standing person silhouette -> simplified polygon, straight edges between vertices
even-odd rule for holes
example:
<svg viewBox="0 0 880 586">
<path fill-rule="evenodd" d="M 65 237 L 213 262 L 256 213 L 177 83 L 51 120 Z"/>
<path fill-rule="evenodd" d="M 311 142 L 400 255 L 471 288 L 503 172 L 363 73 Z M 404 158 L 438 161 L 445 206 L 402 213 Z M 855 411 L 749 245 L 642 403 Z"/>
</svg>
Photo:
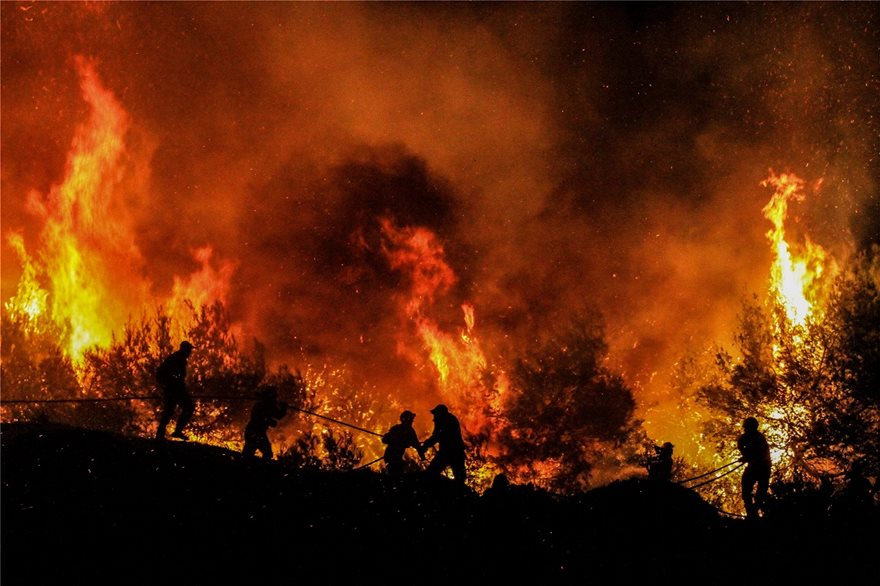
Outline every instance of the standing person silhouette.
<svg viewBox="0 0 880 586">
<path fill-rule="evenodd" d="M 439 404 L 431 410 L 434 420 L 434 428 L 431 436 L 424 441 L 419 450 L 421 455 L 429 448 L 439 443 L 439 449 L 427 468 L 427 473 L 434 475 L 440 475 L 447 467 L 451 467 L 455 481 L 461 484 L 465 484 L 465 447 L 458 419 L 450 413 L 446 405 Z"/>
<path fill-rule="evenodd" d="M 412 447 L 419 452 L 420 458 L 424 459 L 424 453 L 420 448 L 420 444 L 416 433 L 413 427 L 413 422 L 416 414 L 406 409 L 399 415 L 400 423 L 393 425 L 382 437 L 382 442 L 387 445 L 383 456 L 387 473 L 392 476 L 400 476 L 404 469 L 404 462 L 403 457 L 406 449 Z"/>
<path fill-rule="evenodd" d="M 178 350 L 169 355 L 158 368 L 156 374 L 156 379 L 163 392 L 163 405 L 156 433 L 156 439 L 165 440 L 166 428 L 172 417 L 176 407 L 180 406 L 180 411 L 172 437 L 187 441 L 188 437 L 182 432 L 194 412 L 195 404 L 186 387 L 187 361 L 194 347 L 189 341 L 182 341 Z"/>
<path fill-rule="evenodd" d="M 740 461 L 747 464 L 741 480 L 742 498 L 748 518 L 753 519 L 758 517 L 758 511 L 764 511 L 771 472 L 771 459 L 769 445 L 764 434 L 758 431 L 758 420 L 753 417 L 747 417 L 743 423 L 744 433 L 738 438 L 737 446 L 741 454 Z"/>
<path fill-rule="evenodd" d="M 244 444 L 242 452 L 245 456 L 252 457 L 259 450 L 263 459 L 269 460 L 273 459 L 273 451 L 268 435 L 268 429 L 277 425 L 278 420 L 285 416 L 289 407 L 287 403 L 278 399 L 278 391 L 276 386 L 268 386 L 257 394 L 258 398 L 251 410 L 251 416 L 244 433 Z"/>
</svg>

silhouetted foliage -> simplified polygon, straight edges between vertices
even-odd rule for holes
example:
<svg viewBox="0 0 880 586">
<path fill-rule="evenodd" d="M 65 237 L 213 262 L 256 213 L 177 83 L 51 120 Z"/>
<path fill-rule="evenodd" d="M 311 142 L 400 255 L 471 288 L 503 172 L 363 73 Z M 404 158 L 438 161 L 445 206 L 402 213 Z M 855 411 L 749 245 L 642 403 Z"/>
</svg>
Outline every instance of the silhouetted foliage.
<svg viewBox="0 0 880 586">
<path fill-rule="evenodd" d="M 25 313 L 3 310 L 0 325 L 0 379 L 2 383 L 2 393 L 5 400 L 47 399 L 53 397 L 77 397 L 80 387 L 73 364 L 65 354 L 58 342 L 61 338 L 60 329 L 44 315 L 32 317 Z M 4 407 L 4 416 L 10 420 L 30 420 L 51 418 L 59 409 L 58 405 L 34 404 L 14 404 Z"/>
<path fill-rule="evenodd" d="M 129 320 L 107 348 L 93 347 L 85 352 L 79 364 L 73 364 L 60 345 L 64 333 L 44 314 L 32 318 L 23 312 L 5 311 L 2 317 L 2 361 L 3 399 L 108 399 L 112 400 L 4 406 L 4 420 L 46 420 L 151 437 L 154 431 L 161 402 L 155 379 L 155 370 L 163 359 L 175 350 L 181 339 L 187 338 L 196 348 L 189 360 L 187 387 L 198 403 L 190 428 L 205 441 L 233 446 L 240 445 L 252 402 L 260 388 L 277 386 L 279 397 L 297 409 L 306 405 L 316 408 L 327 400 L 317 400 L 317 389 L 332 391 L 332 397 L 342 397 L 338 388 L 326 389 L 328 374 L 315 372 L 316 380 L 307 385 L 302 374 L 284 365 L 271 369 L 266 366 L 264 347 L 255 340 L 251 351 L 243 351 L 234 336 L 227 311 L 220 302 L 198 307 L 186 302 L 190 317 L 185 324 L 175 323 L 163 308 L 158 307 L 152 315 Z M 316 443 L 306 435 L 297 444 L 306 465 L 344 469 L 353 467 L 363 454 L 355 445 L 351 434 L 321 435 Z M 334 407 L 338 412 L 360 411 L 361 394 L 353 393 Z"/>
<path fill-rule="evenodd" d="M 634 417 L 635 403 L 632 392 L 619 375 L 609 371 L 603 364 L 608 349 L 598 317 L 590 317 L 571 325 L 568 329 L 516 362 L 511 373 L 512 386 L 515 390 L 505 415 L 509 423 L 503 430 L 499 439 L 505 450 L 499 461 L 502 466 L 525 467 L 550 463 L 555 470 L 549 484 L 552 489 L 564 492 L 583 489 L 591 485 L 590 475 L 596 463 L 621 449 L 640 427 Z"/>
<path fill-rule="evenodd" d="M 341 471 L 350 470 L 357 466 L 363 457 L 363 451 L 356 446 L 352 434 L 347 432 L 335 433 L 331 430 L 326 429 L 321 432 L 308 431 L 303 433 L 295 440 L 294 444 L 279 455 L 279 459 L 285 463 L 300 468 L 320 469 L 331 471 Z"/>
<path fill-rule="evenodd" d="M 880 470 L 880 402 L 878 398 L 878 362 L 880 358 L 880 267 L 876 252 L 854 256 L 833 284 L 824 312 L 810 318 L 802 325 L 794 325 L 786 317 L 783 307 L 776 300 L 762 305 L 756 299 L 744 306 L 735 340 L 736 356 L 722 349 L 716 356 L 720 377 L 699 389 L 698 397 L 719 415 L 706 426 L 707 435 L 717 442 L 720 452 L 735 457 L 732 441 L 739 432 L 739 423 L 747 416 L 757 416 L 773 449 L 782 456 L 773 469 L 777 482 L 818 486 L 823 475 L 846 470 L 852 461 L 861 461 L 875 478 Z"/>
</svg>

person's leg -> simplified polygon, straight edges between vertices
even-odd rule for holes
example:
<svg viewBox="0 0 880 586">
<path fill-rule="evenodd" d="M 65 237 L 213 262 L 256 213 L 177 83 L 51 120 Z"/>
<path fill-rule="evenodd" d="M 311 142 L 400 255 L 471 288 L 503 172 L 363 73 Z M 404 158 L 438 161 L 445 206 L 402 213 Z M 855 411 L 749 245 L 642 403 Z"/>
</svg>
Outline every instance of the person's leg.
<svg viewBox="0 0 880 586">
<path fill-rule="evenodd" d="M 466 472 L 464 456 L 459 457 L 456 457 L 451 464 L 453 475 L 455 480 L 459 483 L 464 484 L 466 479 Z"/>
<path fill-rule="evenodd" d="M 267 460 L 271 460 L 273 457 L 273 452 L 272 447 L 267 435 L 263 434 L 260 439 L 259 448 L 263 459 Z"/>
<path fill-rule="evenodd" d="M 156 433 L 156 438 L 161 439 L 165 439 L 166 428 L 172 417 L 176 404 L 166 391 L 163 401 L 163 404 Z"/>
<path fill-rule="evenodd" d="M 401 476 L 403 469 L 403 463 L 402 459 L 396 458 L 392 458 L 385 461 L 386 465 L 386 471 L 389 476 Z"/>
<path fill-rule="evenodd" d="M 755 503 L 755 508 L 764 511 L 767 500 L 769 485 L 769 481 L 770 475 L 769 471 L 762 471 L 761 475 L 757 479 L 757 490 L 754 497 Z"/>
<path fill-rule="evenodd" d="M 755 517 L 757 513 L 753 496 L 754 496 L 754 488 L 755 480 L 753 472 L 748 466 L 746 470 L 743 474 L 741 484 L 742 498 L 747 517 Z"/>
<path fill-rule="evenodd" d="M 427 467 L 426 474 L 440 476 L 448 465 L 448 462 L 446 456 L 442 451 L 438 451 Z"/>
<path fill-rule="evenodd" d="M 191 418 L 194 412 L 195 404 L 191 397 L 184 390 L 178 401 L 181 407 L 181 410 L 175 427 L 174 436 L 186 438 L 183 432 L 185 427 Z"/>
<path fill-rule="evenodd" d="M 258 447 L 259 432 L 253 428 L 249 422 L 245 428 L 244 435 L 244 444 L 242 450 L 242 454 L 249 457 L 254 456 Z"/>
</svg>

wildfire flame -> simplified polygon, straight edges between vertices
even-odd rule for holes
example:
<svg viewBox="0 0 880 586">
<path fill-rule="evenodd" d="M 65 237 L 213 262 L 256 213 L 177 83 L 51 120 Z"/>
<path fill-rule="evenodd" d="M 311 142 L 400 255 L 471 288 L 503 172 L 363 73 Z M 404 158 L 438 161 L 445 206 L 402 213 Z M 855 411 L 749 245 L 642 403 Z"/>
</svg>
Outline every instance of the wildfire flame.
<svg viewBox="0 0 880 586">
<path fill-rule="evenodd" d="M 60 345 L 74 363 L 79 365 L 87 349 L 108 347 L 129 316 L 139 314 L 152 304 L 164 303 L 178 323 L 185 314 L 184 299 L 197 306 L 225 299 L 234 266 L 223 262 L 217 270 L 211 265 L 212 249 L 206 246 L 193 252 L 202 269 L 188 278 L 175 277 L 174 289 L 168 300 L 157 300 L 150 293 L 150 281 L 142 275 L 144 261 L 135 239 L 127 187 L 134 180 L 125 141 L 130 128 L 129 117 L 112 92 L 103 86 L 92 62 L 78 56 L 74 61 L 79 76 L 82 96 L 90 108 L 90 117 L 75 131 L 62 180 L 44 196 L 36 192 L 29 193 L 27 209 L 42 221 L 35 256 L 27 253 L 23 236 L 15 233 L 7 234 L 7 240 L 20 258 L 22 269 L 15 296 L 3 306 L 9 312 L 27 316 L 32 325 L 37 317 L 51 320 L 61 333 Z"/>
<path fill-rule="evenodd" d="M 21 276 L 18 282 L 16 294 L 3 305 L 8 312 L 26 316 L 32 329 L 37 319 L 46 314 L 48 293 L 40 285 L 38 279 L 39 270 L 27 252 L 21 234 L 12 233 L 8 235 L 7 240 L 18 255 L 22 266 Z"/>
<path fill-rule="evenodd" d="M 132 240 L 124 218 L 114 206 L 117 187 L 123 178 L 121 163 L 125 150 L 123 139 L 129 124 L 127 116 L 111 92 L 103 88 L 91 63 L 83 59 L 76 59 L 83 97 L 91 108 L 91 118 L 76 131 L 67 163 L 64 179 L 42 200 L 38 194 L 32 193 L 29 201 L 30 209 L 44 217 L 39 258 L 49 282 L 51 317 L 64 333 L 66 351 L 74 361 L 79 360 L 86 349 L 93 346 L 105 346 L 111 342 L 113 329 L 124 321 L 126 307 L 120 301 L 120 292 L 112 290 L 110 285 L 125 267 L 138 267 L 141 263 L 140 254 Z M 129 295 L 140 301 L 144 298 L 147 289 L 135 286 L 129 290 Z"/>
<path fill-rule="evenodd" d="M 828 263 L 828 255 L 822 247 L 814 244 L 807 238 L 801 252 L 794 251 L 786 239 L 785 226 L 789 202 L 799 202 L 804 200 L 804 181 L 792 173 L 777 175 L 771 172 L 770 177 L 762 182 L 762 186 L 771 186 L 776 190 L 770 200 L 762 210 L 765 217 L 773 223 L 773 229 L 766 234 L 773 246 L 774 260 L 771 269 L 771 292 L 777 298 L 784 308 L 788 319 L 793 325 L 803 326 L 809 317 L 816 312 L 822 291 L 821 287 Z"/>
<path fill-rule="evenodd" d="M 125 187 L 131 173 L 125 139 L 132 126 L 128 116 L 112 92 L 103 86 L 91 61 L 75 59 L 83 98 L 90 108 L 89 119 L 76 130 L 61 181 L 45 195 L 31 193 L 27 208 L 42 220 L 35 253 L 28 253 L 23 234 L 9 233 L 6 238 L 20 259 L 22 270 L 16 293 L 4 306 L 7 311 L 26 317 L 33 330 L 39 320 L 50 319 L 61 333 L 64 350 L 76 365 L 90 347 L 108 347 L 128 316 L 159 302 L 165 305 L 174 320 L 185 314 L 187 304 L 202 305 L 227 299 L 236 264 L 216 258 L 213 246 L 203 246 L 192 251 L 200 269 L 188 276 L 175 276 L 172 292 L 165 298 L 157 300 L 142 272 L 144 261 L 137 245 Z M 466 430 L 477 433 L 497 431 L 502 405 L 510 384 L 504 372 L 491 365 L 477 335 L 476 309 L 469 301 L 460 305 L 463 326 L 451 326 L 437 318 L 435 304 L 451 293 L 458 280 L 437 234 L 422 226 L 397 226 L 392 218 L 381 218 L 382 251 L 390 267 L 406 275 L 409 287 L 401 301 L 401 313 L 420 344 L 418 360 L 436 370 L 436 386 L 441 398 L 459 414 Z M 791 245 L 784 230 L 790 203 L 804 200 L 804 181 L 793 174 L 772 175 L 761 183 L 776 190 L 762 212 L 774 227 L 766 234 L 773 247 L 770 290 L 793 325 L 804 326 L 821 308 L 823 281 L 835 265 L 825 250 L 808 239 L 800 246 Z M 532 468 L 540 475 L 552 476 L 558 465 L 551 461 L 535 462 Z M 204 441 L 219 442 L 205 435 Z"/>
<path fill-rule="evenodd" d="M 434 233 L 423 227 L 398 227 L 388 218 L 380 220 L 386 243 L 384 251 L 391 267 L 406 272 L 411 282 L 409 297 L 404 303 L 404 311 L 408 319 L 412 321 L 432 364 L 437 372 L 438 386 L 444 399 L 462 412 L 463 425 L 474 433 L 491 425 L 482 408 L 485 404 L 496 405 L 501 393 L 506 386 L 506 381 L 494 383 L 486 390 L 487 360 L 478 339 L 474 336 L 475 308 L 470 302 L 461 305 L 465 327 L 457 335 L 443 330 L 428 313 L 432 302 L 438 297 L 448 292 L 458 279 L 446 261 L 444 249 Z"/>
</svg>

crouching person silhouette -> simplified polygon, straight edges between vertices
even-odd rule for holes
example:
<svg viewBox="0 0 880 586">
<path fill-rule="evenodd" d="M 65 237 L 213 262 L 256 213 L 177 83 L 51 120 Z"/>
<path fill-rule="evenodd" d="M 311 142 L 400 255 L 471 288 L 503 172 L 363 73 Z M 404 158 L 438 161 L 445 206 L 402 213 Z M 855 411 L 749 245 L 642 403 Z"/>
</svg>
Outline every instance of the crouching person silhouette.
<svg viewBox="0 0 880 586">
<path fill-rule="evenodd" d="M 263 459 L 269 460 L 273 458 L 273 451 L 268 436 L 268 429 L 277 425 L 278 420 L 286 415 L 288 408 L 288 404 L 278 399 L 278 392 L 276 387 L 270 385 L 258 393 L 258 398 L 252 409 L 250 419 L 245 429 L 244 436 L 245 440 L 242 452 L 245 456 L 252 457 L 259 450 Z"/>
<path fill-rule="evenodd" d="M 649 459 L 648 468 L 648 472 L 649 478 L 665 481 L 670 481 L 672 477 L 673 459 L 673 453 L 674 445 L 670 442 L 666 442 L 661 446 L 652 446 L 655 453 L 653 457 Z"/>
<path fill-rule="evenodd" d="M 387 445 L 383 457 L 387 473 L 391 476 L 400 476 L 404 469 L 404 454 L 406 449 L 411 447 L 417 450 L 421 459 L 424 459 L 424 452 L 421 450 L 417 435 L 413 427 L 413 421 L 416 414 L 406 409 L 399 415 L 400 423 L 393 425 L 382 437 L 382 442 Z"/>
</svg>

